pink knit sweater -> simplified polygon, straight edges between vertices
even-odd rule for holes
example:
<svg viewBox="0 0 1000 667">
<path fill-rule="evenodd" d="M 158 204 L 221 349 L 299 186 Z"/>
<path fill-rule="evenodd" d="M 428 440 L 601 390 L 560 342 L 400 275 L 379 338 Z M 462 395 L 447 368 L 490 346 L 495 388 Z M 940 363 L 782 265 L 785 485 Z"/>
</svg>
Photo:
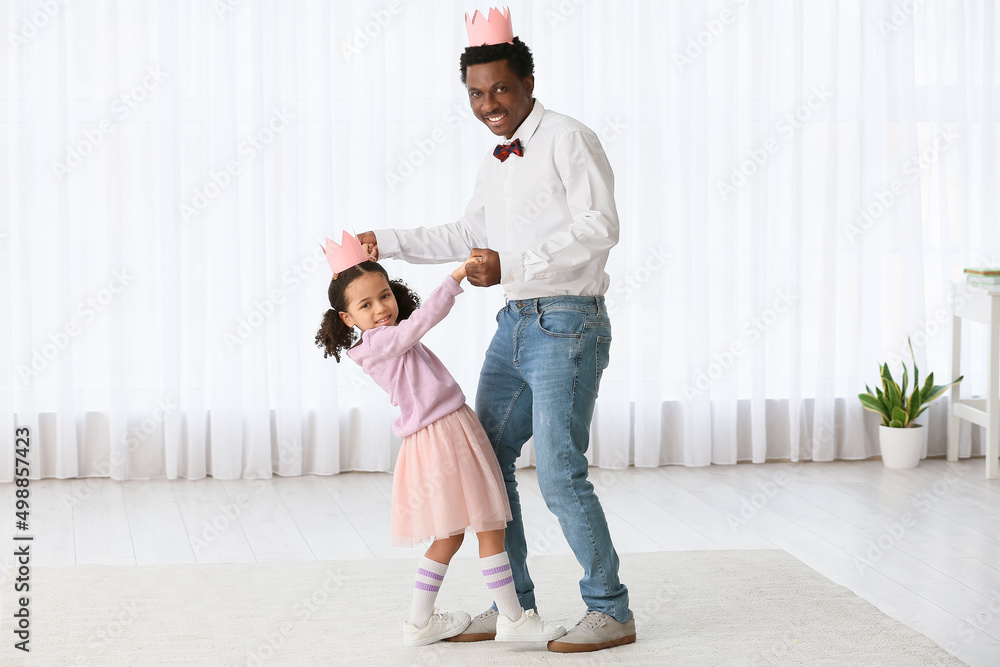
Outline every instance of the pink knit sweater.
<svg viewBox="0 0 1000 667">
<path fill-rule="evenodd" d="M 465 397 L 456 381 L 436 356 L 419 342 L 421 337 L 448 314 L 453 306 L 457 295 L 464 290 L 449 274 L 442 284 L 431 293 L 420 308 L 395 326 L 376 327 L 363 332 L 361 341 L 347 352 L 348 356 L 362 367 L 365 372 L 389 394 L 391 403 L 401 408 L 401 414 L 393 425 L 393 431 L 399 438 L 404 438 L 459 408 L 465 404 Z"/>
</svg>

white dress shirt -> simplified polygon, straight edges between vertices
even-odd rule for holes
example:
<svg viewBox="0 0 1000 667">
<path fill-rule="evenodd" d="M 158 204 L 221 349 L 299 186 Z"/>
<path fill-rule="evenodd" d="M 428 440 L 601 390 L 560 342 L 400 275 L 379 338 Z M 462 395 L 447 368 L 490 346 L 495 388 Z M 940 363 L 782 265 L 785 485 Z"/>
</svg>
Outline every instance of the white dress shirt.
<svg viewBox="0 0 1000 667">
<path fill-rule="evenodd" d="M 380 257 L 399 258 L 412 263 L 436 263 L 465 260 L 473 247 L 494 249 L 500 255 L 501 283 L 507 301 L 559 295 L 600 296 L 607 291 L 610 281 L 605 269 L 609 251 L 619 240 L 619 224 L 613 191 L 615 177 L 596 133 L 573 118 L 547 110 L 535 99 L 533 108 L 510 140 L 520 139 L 524 156 L 510 155 L 503 163 L 490 152 L 483 160 L 471 199 L 462 218 L 452 223 L 428 228 L 375 230 Z"/>
</svg>

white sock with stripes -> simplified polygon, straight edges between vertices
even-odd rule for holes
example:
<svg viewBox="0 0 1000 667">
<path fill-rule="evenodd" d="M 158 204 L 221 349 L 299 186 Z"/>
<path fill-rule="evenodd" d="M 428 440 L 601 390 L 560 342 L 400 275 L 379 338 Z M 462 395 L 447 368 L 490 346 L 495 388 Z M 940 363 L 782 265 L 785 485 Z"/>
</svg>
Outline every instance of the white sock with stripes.
<svg viewBox="0 0 1000 667">
<path fill-rule="evenodd" d="M 432 613 L 435 601 L 442 582 L 448 568 L 447 564 L 439 563 L 423 556 L 418 565 L 410 614 L 409 623 L 418 628 L 425 627 Z"/>
<path fill-rule="evenodd" d="M 481 559 L 481 568 L 489 589 L 493 595 L 499 612 L 514 622 L 520 618 L 523 610 L 518 600 L 511 573 L 508 556 L 505 551 Z"/>
</svg>

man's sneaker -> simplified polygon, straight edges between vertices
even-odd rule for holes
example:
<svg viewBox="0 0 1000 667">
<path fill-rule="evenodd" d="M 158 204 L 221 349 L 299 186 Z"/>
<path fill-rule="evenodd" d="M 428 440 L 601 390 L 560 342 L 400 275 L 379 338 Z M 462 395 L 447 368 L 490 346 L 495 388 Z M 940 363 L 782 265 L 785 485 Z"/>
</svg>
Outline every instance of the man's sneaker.
<svg viewBox="0 0 1000 667">
<path fill-rule="evenodd" d="M 566 629 L 562 626 L 546 623 L 538 616 L 534 610 L 522 610 L 521 616 L 518 620 L 512 621 L 504 615 L 499 615 L 496 621 L 496 628 L 495 641 L 518 642 L 547 641 L 556 639 L 566 634 Z"/>
<path fill-rule="evenodd" d="M 491 607 L 474 618 L 465 631 L 445 640 L 451 642 L 479 642 L 492 641 L 497 633 L 497 617 L 501 614 L 495 609 Z"/>
<path fill-rule="evenodd" d="M 629 619 L 625 624 L 619 622 L 609 615 L 595 611 L 588 611 L 575 627 L 564 636 L 556 641 L 550 641 L 547 646 L 550 651 L 567 653 L 594 651 L 635 642 L 636 636 L 634 617 L 631 613 Z"/>
<path fill-rule="evenodd" d="M 403 643 L 407 646 L 422 646 L 455 636 L 463 632 L 469 625 L 471 621 L 470 615 L 464 611 L 447 613 L 441 613 L 436 608 L 424 628 L 418 628 L 405 621 L 403 625 Z"/>
</svg>

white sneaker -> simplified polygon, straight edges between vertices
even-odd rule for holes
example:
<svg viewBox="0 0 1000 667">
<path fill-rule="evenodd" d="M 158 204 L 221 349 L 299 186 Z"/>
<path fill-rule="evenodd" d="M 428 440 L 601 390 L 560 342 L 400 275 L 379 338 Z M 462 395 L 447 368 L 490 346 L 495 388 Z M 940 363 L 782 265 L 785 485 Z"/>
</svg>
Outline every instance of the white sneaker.
<svg viewBox="0 0 1000 667">
<path fill-rule="evenodd" d="M 436 608 L 424 628 L 418 628 L 405 621 L 403 625 L 403 643 L 407 646 L 423 646 L 460 634 L 471 624 L 471 616 L 465 611 L 440 613 Z"/>
<path fill-rule="evenodd" d="M 520 618 L 513 622 L 503 614 L 499 614 L 497 619 L 495 641 L 516 642 L 549 641 L 563 636 L 568 631 L 563 627 L 544 622 L 533 610 L 523 610 Z"/>
</svg>

